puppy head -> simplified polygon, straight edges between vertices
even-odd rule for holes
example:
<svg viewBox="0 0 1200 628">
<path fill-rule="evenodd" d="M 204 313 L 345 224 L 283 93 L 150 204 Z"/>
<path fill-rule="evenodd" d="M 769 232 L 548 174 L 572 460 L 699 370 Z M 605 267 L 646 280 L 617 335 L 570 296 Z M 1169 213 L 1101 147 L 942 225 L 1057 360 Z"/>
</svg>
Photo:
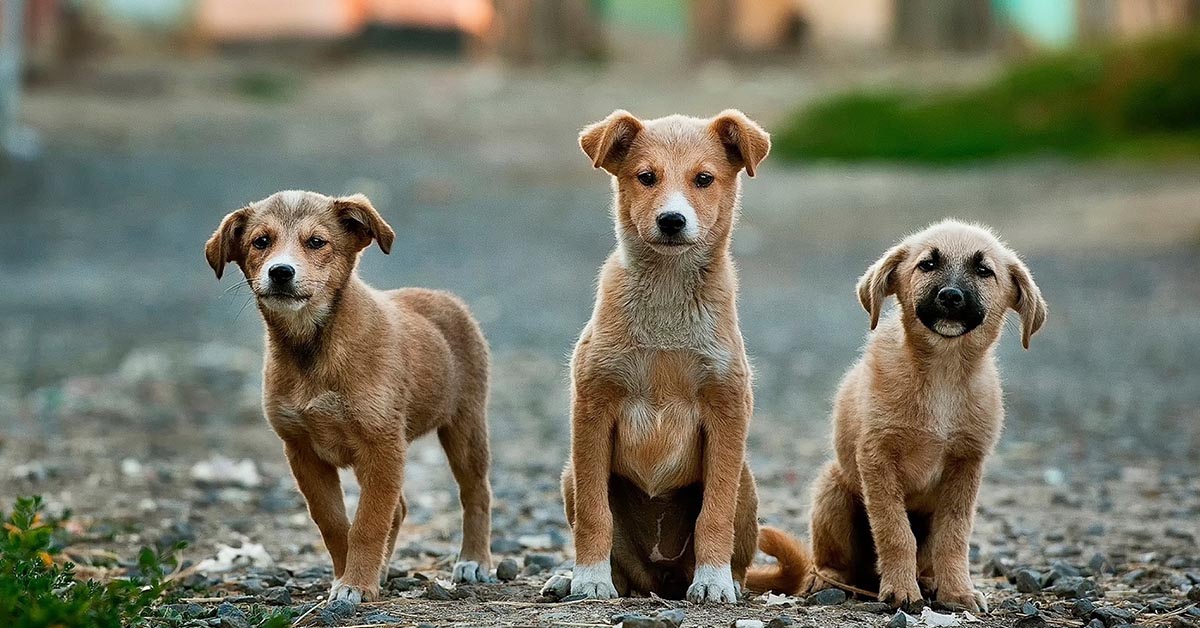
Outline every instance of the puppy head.
<svg viewBox="0 0 1200 628">
<path fill-rule="evenodd" d="M 614 177 L 618 231 L 624 240 L 644 243 L 649 250 L 665 255 L 676 255 L 695 247 L 715 244 L 730 233 L 735 218 L 740 190 L 738 174 L 743 169 L 752 177 L 770 149 L 769 134 L 738 110 L 727 110 L 709 120 L 676 115 L 644 121 L 620 109 L 606 118 L 587 127 L 580 133 L 580 146 L 596 168 L 603 168 Z"/>
<path fill-rule="evenodd" d="M 205 254 L 218 279 L 222 276 L 225 265 L 231 262 L 238 264 L 262 309 L 269 311 L 296 312 L 315 307 L 319 311 L 326 308 L 354 271 L 360 252 L 375 240 L 386 254 L 390 251 L 395 234 L 364 195 L 334 198 L 313 192 L 283 191 L 228 214 L 206 244 Z"/>
<path fill-rule="evenodd" d="M 1045 322 L 1047 306 L 1028 269 L 1015 253 L 1009 249 L 988 229 L 947 219 L 903 240 L 872 265 L 858 282 L 858 298 L 871 317 L 871 330 L 876 327 L 883 303 L 889 295 L 896 294 L 907 332 L 918 334 L 934 342 L 953 342 L 961 338 L 978 339 L 988 346 L 999 335 L 1007 308 L 1013 308 L 1021 317 L 1023 347 L 1028 348 L 1030 338 Z"/>
</svg>

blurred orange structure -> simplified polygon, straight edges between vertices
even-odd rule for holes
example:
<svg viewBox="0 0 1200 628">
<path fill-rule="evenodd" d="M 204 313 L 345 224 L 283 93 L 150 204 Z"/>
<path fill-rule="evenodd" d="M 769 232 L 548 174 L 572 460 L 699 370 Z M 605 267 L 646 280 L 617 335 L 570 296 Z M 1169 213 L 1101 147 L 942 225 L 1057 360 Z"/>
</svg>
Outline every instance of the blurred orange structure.
<svg viewBox="0 0 1200 628">
<path fill-rule="evenodd" d="M 204 38 L 219 41 L 349 37 L 358 33 L 369 23 L 462 32 L 474 36 L 480 36 L 489 30 L 494 13 L 490 0 L 290 0 L 284 3 L 273 0 L 199 0 L 196 12 L 196 27 Z"/>
</svg>

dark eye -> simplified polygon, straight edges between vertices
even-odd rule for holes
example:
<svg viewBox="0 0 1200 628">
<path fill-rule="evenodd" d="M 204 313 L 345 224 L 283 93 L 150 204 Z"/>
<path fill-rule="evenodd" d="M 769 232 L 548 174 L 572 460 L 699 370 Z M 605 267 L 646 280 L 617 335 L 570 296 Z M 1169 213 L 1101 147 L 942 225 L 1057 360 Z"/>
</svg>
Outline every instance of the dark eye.
<svg viewBox="0 0 1200 628">
<path fill-rule="evenodd" d="M 266 249 L 270 244 L 270 238 L 264 235 L 256 238 L 252 241 L 252 246 L 257 249 L 260 250 Z"/>
<path fill-rule="evenodd" d="M 935 270 L 937 267 L 937 260 L 930 258 L 922 261 L 918 263 L 917 268 L 924 272 L 929 272 Z"/>
<path fill-rule="evenodd" d="M 642 171 L 637 176 L 638 181 L 645 186 L 649 187 L 655 184 L 657 180 L 655 173 L 651 171 Z"/>
<path fill-rule="evenodd" d="M 311 236 L 306 242 L 306 244 L 309 248 L 314 250 L 323 248 L 327 243 L 327 241 L 317 236 Z"/>
<path fill-rule="evenodd" d="M 714 179 L 712 174 L 706 172 L 702 172 L 697 174 L 694 180 L 696 187 L 703 188 L 709 187 L 713 183 Z"/>
<path fill-rule="evenodd" d="M 984 278 L 989 278 L 994 276 L 994 272 L 989 268 L 981 264 L 977 266 L 976 271 L 977 276 Z"/>
</svg>

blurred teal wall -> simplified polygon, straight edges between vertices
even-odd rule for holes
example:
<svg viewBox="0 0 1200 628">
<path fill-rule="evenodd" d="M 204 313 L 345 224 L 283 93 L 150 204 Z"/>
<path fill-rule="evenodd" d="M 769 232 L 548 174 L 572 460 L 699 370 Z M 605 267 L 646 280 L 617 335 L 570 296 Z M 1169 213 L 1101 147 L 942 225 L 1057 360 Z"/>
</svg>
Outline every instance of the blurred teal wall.
<svg viewBox="0 0 1200 628">
<path fill-rule="evenodd" d="M 600 0 L 602 13 L 609 25 L 624 29 L 653 31 L 681 35 L 686 34 L 687 16 L 685 5 L 688 0 Z"/>
<path fill-rule="evenodd" d="M 1034 43 L 1045 47 L 1058 48 L 1065 47 L 1075 42 L 1077 34 L 1076 0 L 992 0 L 998 15 L 1010 26 Z"/>
</svg>

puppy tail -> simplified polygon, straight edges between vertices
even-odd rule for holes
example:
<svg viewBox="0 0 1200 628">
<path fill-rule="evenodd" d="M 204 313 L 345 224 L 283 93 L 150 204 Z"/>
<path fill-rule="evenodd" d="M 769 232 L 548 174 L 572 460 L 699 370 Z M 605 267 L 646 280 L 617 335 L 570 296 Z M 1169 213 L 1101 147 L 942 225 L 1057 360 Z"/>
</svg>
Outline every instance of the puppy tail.
<svg viewBox="0 0 1200 628">
<path fill-rule="evenodd" d="M 746 575 L 746 588 L 752 591 L 761 592 L 773 591 L 778 593 L 793 594 L 799 593 L 812 568 L 812 561 L 808 547 L 797 539 L 778 529 L 770 527 L 763 527 L 759 529 L 758 546 L 761 551 L 776 558 L 777 564 L 756 566 L 749 569 Z"/>
</svg>

